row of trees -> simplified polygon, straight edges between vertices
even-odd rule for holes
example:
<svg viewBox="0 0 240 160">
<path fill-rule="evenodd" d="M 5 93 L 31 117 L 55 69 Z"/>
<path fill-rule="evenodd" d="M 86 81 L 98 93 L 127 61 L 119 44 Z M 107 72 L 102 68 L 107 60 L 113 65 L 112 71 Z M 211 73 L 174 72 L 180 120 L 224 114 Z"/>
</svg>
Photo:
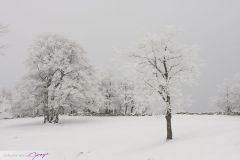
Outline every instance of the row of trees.
<svg viewBox="0 0 240 160">
<path fill-rule="evenodd" d="M 59 114 L 68 114 L 82 112 L 86 112 L 121 115 L 138 114 L 147 114 L 150 107 L 145 101 L 145 105 L 141 104 L 145 98 L 136 93 L 139 92 L 134 82 L 127 79 L 122 80 L 114 78 L 109 74 L 102 74 L 101 76 L 97 76 L 95 69 L 88 62 L 85 51 L 76 43 L 59 35 L 51 34 L 45 34 L 38 37 L 30 48 L 30 54 L 27 61 L 28 63 L 29 72 L 16 87 L 16 90 L 13 94 L 13 106 L 11 110 L 14 115 L 19 117 L 28 116 L 35 116 L 44 115 L 44 123 L 49 122 L 59 123 Z"/>
<path fill-rule="evenodd" d="M 131 72 L 130 76 L 117 76 L 121 79 L 115 79 L 112 75 L 98 76 L 92 65 L 90 65 L 85 52 L 80 45 L 64 37 L 53 34 L 45 34 L 38 37 L 30 48 L 28 61 L 28 73 L 17 86 L 16 91 L 12 94 L 13 104 L 11 109 L 13 114 L 17 116 L 28 116 L 31 114 L 44 116 L 44 123 L 51 122 L 58 123 L 60 113 L 70 113 L 73 111 L 87 111 L 108 114 L 135 114 L 133 113 L 145 114 L 150 111 L 153 103 L 158 99 L 158 106 L 164 108 L 167 125 L 167 139 L 172 139 L 172 129 L 171 124 L 172 112 L 178 102 L 182 84 L 191 84 L 197 76 L 199 66 L 199 60 L 195 47 L 184 45 L 178 40 L 176 30 L 172 28 L 163 28 L 159 35 L 147 35 L 133 50 L 129 51 L 124 60 L 128 62 L 125 72 Z"/>
<path fill-rule="evenodd" d="M 173 110 L 178 106 L 184 104 L 179 102 L 186 97 L 180 96 L 183 84 L 192 85 L 198 74 L 198 70 L 201 64 L 195 47 L 181 44 L 177 37 L 178 33 L 174 28 L 164 28 L 159 35 L 148 35 L 141 41 L 137 45 L 133 50 L 127 52 L 127 56 L 123 56 L 123 60 L 128 63 L 121 63 L 126 74 L 118 75 L 120 74 L 116 69 L 114 74 L 106 72 L 99 76 L 93 66 L 89 62 L 87 58 L 86 53 L 79 44 L 59 35 L 53 34 L 45 34 L 36 38 L 29 51 L 28 66 L 28 72 L 17 86 L 15 91 L 11 94 L 3 90 L 0 97 L 0 106 L 11 106 L 11 112 L 16 116 L 38 116 L 43 115 L 45 123 L 59 123 L 59 114 L 70 114 L 84 112 L 119 115 L 129 115 L 136 114 L 141 115 L 153 113 L 154 103 L 163 108 L 167 124 L 167 139 L 172 139 L 172 131 L 171 122 Z M 234 78 L 226 80 L 219 88 L 218 96 L 214 98 L 215 104 L 228 113 L 240 111 L 240 76 L 235 76 Z M 3 33 L 5 28 L 0 25 L 0 33 Z"/>
</svg>

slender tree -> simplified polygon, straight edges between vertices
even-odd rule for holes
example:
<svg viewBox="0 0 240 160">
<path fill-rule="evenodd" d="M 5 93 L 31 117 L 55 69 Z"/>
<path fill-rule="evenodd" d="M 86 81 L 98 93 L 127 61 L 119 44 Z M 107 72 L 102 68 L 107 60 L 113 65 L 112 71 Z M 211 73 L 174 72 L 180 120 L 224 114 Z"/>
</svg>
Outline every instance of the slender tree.
<svg viewBox="0 0 240 160">
<path fill-rule="evenodd" d="M 119 91 L 117 87 L 117 81 L 114 79 L 113 78 L 111 73 L 107 72 L 102 72 L 101 75 L 100 86 L 99 84 L 100 91 L 103 96 L 103 103 L 101 107 L 101 111 L 100 112 L 107 114 L 117 114 L 115 113 L 119 112 Z"/>
<path fill-rule="evenodd" d="M 192 46 L 182 45 L 177 39 L 177 31 L 171 28 L 164 28 L 159 35 L 147 35 L 137 46 L 136 50 L 132 51 L 130 56 L 134 58 L 136 68 L 141 75 L 142 75 L 142 79 L 145 83 L 147 85 L 159 95 L 165 107 L 165 116 L 167 124 L 167 140 L 172 139 L 172 126 L 171 122 L 173 105 L 176 98 L 175 94 L 180 85 L 184 83 L 189 84 L 193 81 L 199 67 L 199 61 L 196 50 Z"/>
</svg>

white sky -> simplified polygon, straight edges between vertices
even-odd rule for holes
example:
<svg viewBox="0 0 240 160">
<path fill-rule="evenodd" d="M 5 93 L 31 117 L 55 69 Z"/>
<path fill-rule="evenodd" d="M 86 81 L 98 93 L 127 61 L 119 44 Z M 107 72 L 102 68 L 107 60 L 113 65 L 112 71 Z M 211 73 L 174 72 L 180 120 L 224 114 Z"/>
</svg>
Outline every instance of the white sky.
<svg viewBox="0 0 240 160">
<path fill-rule="evenodd" d="M 230 77 L 240 71 L 240 1 L 236 0 L 172 0 L 86 0 L 0 0 L 0 24 L 9 24 L 9 31 L 0 41 L 8 44 L 8 46 L 4 51 L 5 55 L 0 58 L 0 87 L 13 88 L 14 85 L 26 71 L 24 62 L 27 56 L 27 49 L 37 35 L 47 32 L 51 32 L 64 35 L 80 43 L 82 47 L 86 50 L 93 64 L 100 66 L 108 66 L 115 49 L 125 49 L 134 45 L 137 40 L 147 33 L 158 33 L 160 26 L 173 25 L 179 27 L 183 27 L 185 31 L 184 38 L 186 43 L 199 45 L 201 49 L 200 55 L 205 61 L 206 65 L 202 71 L 202 75 L 199 81 L 199 86 L 193 88 L 188 91 L 195 101 L 191 111 L 214 111 L 215 109 L 211 104 L 210 98 L 216 93 L 216 85 L 222 82 L 225 77 Z"/>
</svg>

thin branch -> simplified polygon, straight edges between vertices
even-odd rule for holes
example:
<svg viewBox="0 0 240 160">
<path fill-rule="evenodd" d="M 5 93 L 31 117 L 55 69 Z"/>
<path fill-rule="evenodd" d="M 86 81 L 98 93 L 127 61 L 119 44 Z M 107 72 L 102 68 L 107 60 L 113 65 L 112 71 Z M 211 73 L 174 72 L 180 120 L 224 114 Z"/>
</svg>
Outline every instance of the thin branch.
<svg viewBox="0 0 240 160">
<path fill-rule="evenodd" d="M 182 58 L 184 56 L 180 55 L 178 56 L 170 57 L 166 58 L 166 61 L 168 61 Z"/>
<path fill-rule="evenodd" d="M 8 29 L 8 26 L 0 25 L 0 35 L 1 35 L 8 32 L 7 27 Z"/>
<path fill-rule="evenodd" d="M 161 96 L 164 102 L 165 101 L 166 103 L 166 98 L 164 96 L 162 91 L 157 90 L 157 91 Z M 149 86 L 154 89 L 156 89 L 156 88 L 146 81 L 144 82 Z"/>
<path fill-rule="evenodd" d="M 39 67 L 40 66 L 36 65 L 38 70 L 39 74 L 38 74 L 41 79 L 41 80 L 45 81 L 45 79 L 47 78 L 47 74 L 45 77 L 43 77 L 41 75 L 43 71 L 40 71 Z M 44 72 L 44 74 L 45 74 L 45 73 Z"/>
<path fill-rule="evenodd" d="M 186 69 L 184 69 L 183 67 L 173 73 L 169 78 L 169 80 L 170 80 L 180 73 L 186 71 Z"/>
<path fill-rule="evenodd" d="M 175 68 L 179 66 L 181 64 L 175 64 L 171 66 L 170 65 L 169 72 L 169 73 Z"/>
</svg>

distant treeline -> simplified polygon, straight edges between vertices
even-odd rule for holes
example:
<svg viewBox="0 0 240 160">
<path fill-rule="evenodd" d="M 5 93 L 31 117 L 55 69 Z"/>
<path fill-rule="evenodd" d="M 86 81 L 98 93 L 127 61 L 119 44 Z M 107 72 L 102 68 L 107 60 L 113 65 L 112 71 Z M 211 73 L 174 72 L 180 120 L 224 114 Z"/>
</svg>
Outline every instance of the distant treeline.
<svg viewBox="0 0 240 160">
<path fill-rule="evenodd" d="M 240 112 L 233 112 L 229 113 L 223 112 L 203 112 L 199 113 L 189 112 L 179 112 L 175 114 L 179 114 L 192 115 L 240 115 Z"/>
</svg>

